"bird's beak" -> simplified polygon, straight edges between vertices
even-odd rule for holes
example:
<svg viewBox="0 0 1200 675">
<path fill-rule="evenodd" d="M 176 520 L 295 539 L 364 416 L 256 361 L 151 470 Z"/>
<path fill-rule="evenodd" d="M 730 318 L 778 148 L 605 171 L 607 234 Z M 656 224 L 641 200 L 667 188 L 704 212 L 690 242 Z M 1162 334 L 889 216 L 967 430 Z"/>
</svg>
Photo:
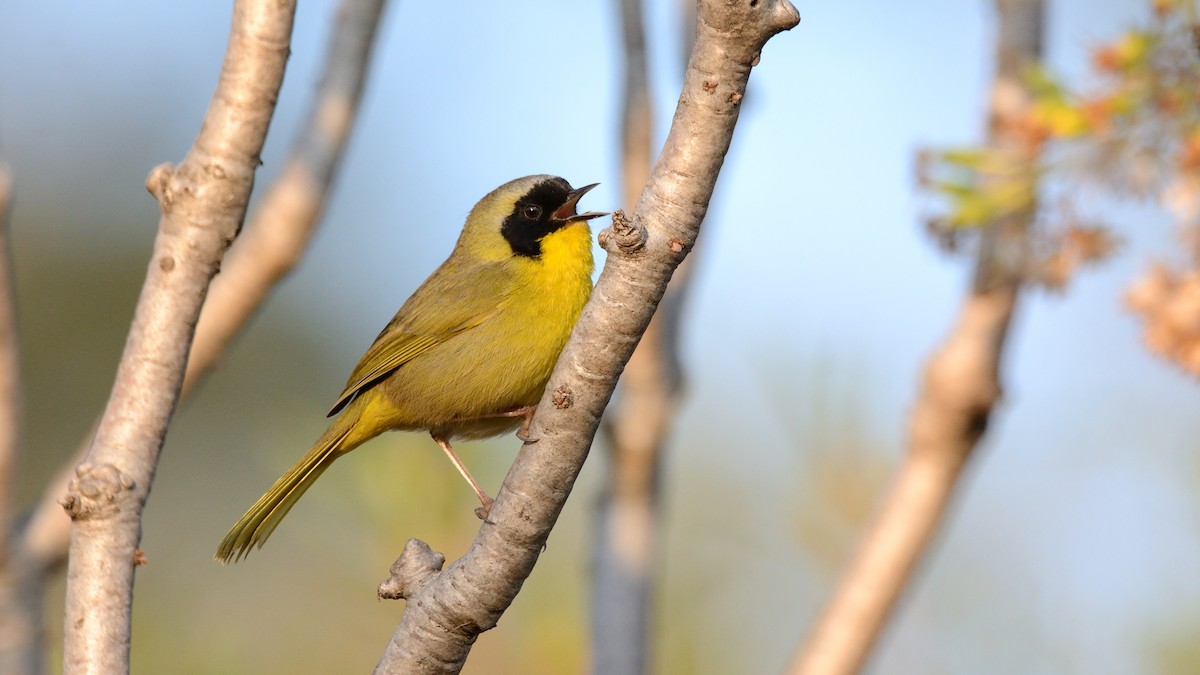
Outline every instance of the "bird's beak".
<svg viewBox="0 0 1200 675">
<path fill-rule="evenodd" d="M 587 212 L 580 214 L 576 213 L 576 206 L 581 197 L 589 191 L 598 185 L 598 183 L 581 187 L 569 193 L 567 200 L 555 211 L 552 217 L 556 220 L 566 222 L 584 221 L 607 215 L 607 213 L 595 212 Z"/>
</svg>

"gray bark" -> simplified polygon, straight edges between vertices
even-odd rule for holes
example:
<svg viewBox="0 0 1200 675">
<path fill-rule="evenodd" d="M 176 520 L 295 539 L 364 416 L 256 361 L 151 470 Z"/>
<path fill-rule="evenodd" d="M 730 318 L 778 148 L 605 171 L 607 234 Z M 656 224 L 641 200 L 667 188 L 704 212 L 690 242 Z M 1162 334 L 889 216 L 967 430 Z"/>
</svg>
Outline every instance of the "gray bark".
<svg viewBox="0 0 1200 675">
<path fill-rule="evenodd" d="M 466 555 L 439 572 L 428 573 L 435 561 L 405 566 L 403 556 L 392 570 L 422 569 L 421 577 L 394 579 L 407 602 L 405 612 L 378 665 L 376 673 L 459 673 L 478 634 L 495 626 L 531 572 L 587 456 L 601 417 L 623 368 L 648 325 L 674 271 L 694 245 L 735 126 L 749 74 L 768 38 L 797 24 L 799 16 L 787 0 L 755 0 L 751 2 L 701 1 L 696 40 L 675 115 L 665 146 L 630 218 L 615 213 L 613 226 L 600 234 L 600 243 L 610 253 L 596 288 L 555 368 L 533 422 L 532 437 L 540 440 L 524 445 L 499 492 L 490 513 Z"/>
<path fill-rule="evenodd" d="M 287 1 L 240 0 L 235 3 L 230 37 L 218 85 L 198 137 L 181 166 L 156 166 L 146 184 L 160 205 L 161 217 L 152 257 L 111 394 L 86 460 L 78 466 L 64 505 L 73 522 L 67 577 L 64 658 L 64 673 L 128 673 L 134 569 L 140 562 L 141 513 L 149 493 L 167 427 L 179 397 L 194 329 L 210 282 L 226 250 L 241 228 L 288 57 L 295 4 Z"/>
</svg>

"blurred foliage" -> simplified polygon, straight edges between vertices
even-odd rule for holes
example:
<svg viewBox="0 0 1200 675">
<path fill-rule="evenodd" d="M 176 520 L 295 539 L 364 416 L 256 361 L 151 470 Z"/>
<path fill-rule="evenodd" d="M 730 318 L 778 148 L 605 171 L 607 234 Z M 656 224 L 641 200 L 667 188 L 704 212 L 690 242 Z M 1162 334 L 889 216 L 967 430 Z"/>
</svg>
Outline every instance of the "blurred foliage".
<svg viewBox="0 0 1200 675">
<path fill-rule="evenodd" d="M 379 313 L 366 298 L 346 294 L 370 266 L 386 280 L 409 273 L 410 260 L 434 262 L 446 251 L 423 250 L 425 227 L 399 241 L 343 219 L 326 225 L 325 245 L 366 238 L 383 257 L 349 270 L 345 257 L 321 272 L 311 259 L 258 316 L 217 373 L 181 408 L 172 427 L 146 514 L 144 545 L 150 564 L 137 571 L 133 671 L 147 673 L 318 673 L 370 671 L 404 606 L 375 599 L 375 587 L 408 537 L 419 536 L 452 559 L 465 551 L 476 529 L 471 494 L 431 442 L 422 434 L 387 434 L 341 460 L 299 504 L 267 546 L 239 565 L 221 568 L 210 557 L 226 527 L 320 434 L 331 398 L 385 316 L 373 317 L 366 331 L 347 327 L 347 317 Z M 908 267 L 865 269 L 848 256 L 843 266 L 873 285 L 863 296 L 820 282 L 808 284 L 831 301 L 824 310 L 799 286 L 746 289 L 731 274 L 697 295 L 699 301 L 736 293 L 739 306 L 762 297 L 773 313 L 754 321 L 724 318 L 687 329 L 692 341 L 714 340 L 721 351 L 700 354 L 664 475 L 669 523 L 660 561 L 665 577 L 657 615 L 656 673 L 778 672 L 869 515 L 895 448 L 889 441 L 904 402 L 889 400 L 898 386 L 877 359 L 909 363 L 893 332 L 909 328 L 863 319 L 867 335 L 829 334 L 821 312 L 869 315 L 879 281 L 909 290 Z M 122 80 L 139 81 L 156 68 L 163 74 L 149 90 L 120 86 L 82 67 L 70 50 L 56 69 L 94 82 L 95 98 L 81 98 L 79 86 L 25 65 L 45 90 L 0 89 L 10 110 L 27 110 L 38 126 L 12 124 L 5 151 L 16 172 L 15 249 L 28 394 L 28 452 L 20 458 L 19 501 L 27 504 L 81 440 L 107 397 L 150 249 L 156 208 L 140 187 L 149 166 L 175 156 L 193 136 L 212 82 L 180 68 L 200 62 L 193 48 L 210 45 L 218 59 L 227 10 L 217 9 L 214 33 L 200 33 L 190 18 L 177 31 L 146 23 L 142 38 L 100 42 L 170 46 L 181 60 L 144 58 L 123 68 L 95 59 Z M 1122 536 L 1129 530 L 1085 519 L 1045 540 L 1046 521 L 1076 498 L 1098 456 L 1083 430 L 1064 445 L 1068 468 L 1047 475 L 1035 443 L 997 453 L 971 493 L 972 503 L 927 576 L 939 582 L 918 585 L 877 672 L 1089 672 L 1075 664 L 1109 645 L 1085 644 L 1096 600 L 1061 587 L 1107 566 L 1107 561 L 1073 559 L 1088 525 Z M 584 535 L 604 453 L 594 452 L 534 573 L 497 629 L 480 636 L 465 673 L 578 673 L 585 662 Z M 361 147 L 382 147 L 391 165 L 399 155 L 442 159 L 460 171 L 462 151 L 483 148 L 456 116 L 430 127 L 381 105 L 388 126 L 422 136 L 441 129 L 465 146 L 411 146 L 386 135 L 363 136 Z M 491 443 L 463 444 L 462 455 L 486 486 L 497 487 L 518 443 L 505 437 Z M 1005 424 L 1040 417 L 1039 439 L 1090 413 L 1088 399 L 1048 406 Z M 353 187 L 400 197 L 405 175 L 370 164 Z M 798 364 L 777 361 L 798 345 L 772 341 L 796 334 L 842 346 Z M 1142 461 L 1159 456 L 1175 426 L 1128 424 L 1159 436 L 1139 438 Z M 46 603 L 51 646 L 61 637 L 61 581 Z M 1070 379 L 1055 371 L 1023 388 L 1027 398 Z M 446 202 L 440 163 L 429 171 L 429 202 Z M 911 324 L 937 299 L 911 293 Z M 371 290 L 398 304 L 410 289 L 376 285 Z M 1132 494 L 1107 492 L 1080 503 L 1085 510 Z M 554 153 L 593 157 L 560 143 L 572 134 L 542 134 L 558 140 Z M 756 237 L 728 237 L 713 259 Z M 950 178 L 970 186 L 969 168 L 952 167 Z M 1116 585 L 1144 593 L 1145 574 Z M 512 156 L 502 137 L 490 143 L 498 157 Z M 352 187 L 346 180 L 341 200 L 366 201 Z M 429 100 L 470 112 L 449 94 Z M 736 181 L 738 161 L 730 161 L 722 181 Z M 1189 617 L 1171 635 L 1195 635 Z M 858 134 L 846 133 L 846 147 L 863 149 Z M 1155 556 L 1179 552 L 1156 541 Z M 1019 480 L 995 465 L 1009 459 Z M 1124 632 L 1113 650 L 1138 639 Z M 1038 490 L 1037 477 L 1053 483 L 1053 491 Z M 874 54 L 852 43 L 846 54 Z M 1125 388 L 1096 396 L 1127 397 Z M 1022 517 L 1039 510 L 1037 527 Z M 57 100 L 56 113 L 36 105 Z M 420 201 L 392 203 L 397 212 Z M 291 69 L 307 58 L 298 48 Z"/>
<path fill-rule="evenodd" d="M 1144 340 L 1149 350 L 1170 360 L 1194 375 L 1200 375 L 1200 268 L 1176 269 L 1161 263 L 1155 263 L 1131 286 L 1125 296 L 1126 305 L 1145 321 Z"/>
<path fill-rule="evenodd" d="M 939 230 L 957 230 L 963 228 L 977 228 L 1020 212 L 1034 203 L 1038 178 L 1024 153 L 981 147 L 975 148 L 970 147 L 936 151 L 924 151 L 918 155 L 918 175 L 923 187 L 943 195 L 950 204 L 947 214 L 934 220 L 930 227 Z"/>
<path fill-rule="evenodd" d="M 1200 68 L 1194 3 L 1189 0 L 1153 0 L 1150 25 L 1132 28 L 1092 50 L 1092 86 L 1076 91 L 1044 66 L 1031 67 L 1023 76 L 1028 102 L 1020 119 L 1006 121 L 1028 153 L 987 147 L 924 152 L 917 171 L 924 187 L 945 199 L 944 213 L 932 219 L 934 230 L 981 226 L 1033 205 L 1038 194 L 1050 183 L 1097 183 L 1118 196 L 1156 196 L 1167 205 L 1176 204 L 1179 186 L 1200 177 Z M 1195 219 L 1196 211 L 1175 209 L 1186 220 Z M 1040 157 L 1031 164 L 1022 165 L 1025 158 Z M 1047 216 L 1048 226 L 1058 220 Z"/>
<path fill-rule="evenodd" d="M 1024 74 L 1029 100 L 1020 119 L 1009 122 L 1021 140 L 1021 149 L 984 147 L 922 152 L 916 169 L 922 186 L 944 202 L 942 213 L 930 219 L 929 228 L 952 249 L 965 229 L 981 227 L 1024 209 L 1038 208 L 1040 228 L 1032 237 L 1027 279 L 1051 289 L 1063 289 L 1080 266 L 1108 258 L 1120 243 L 1109 227 L 1079 208 L 1084 187 L 1093 185 L 1116 197 L 1154 198 L 1174 215 L 1179 228 L 1180 264 L 1155 263 L 1134 286 L 1125 301 L 1144 322 L 1147 346 L 1194 375 L 1200 375 L 1200 294 L 1196 279 L 1200 263 L 1200 25 L 1193 0 L 1152 0 L 1150 23 L 1127 30 L 1091 51 L 1092 86 L 1074 90 L 1041 65 Z"/>
<path fill-rule="evenodd" d="M 944 214 L 933 218 L 936 226 L 944 228 L 978 227 L 1032 205 L 1038 191 L 1049 180 L 1099 183 L 1116 195 L 1155 196 L 1168 205 L 1178 202 L 1172 195 L 1181 183 L 1200 178 L 1200 29 L 1195 22 L 1195 7 L 1191 0 L 1154 0 L 1151 4 L 1153 18 L 1148 26 L 1133 28 L 1092 50 L 1092 86 L 1076 91 L 1044 66 L 1031 67 L 1023 76 L 1028 100 L 1019 119 L 1005 120 L 1008 132 L 1020 139 L 1024 153 L 1008 148 L 981 147 L 924 152 L 917 171 L 924 187 L 946 199 Z M 1175 210 L 1185 220 L 1194 219 L 1197 213 L 1192 208 Z M 1021 166 L 1025 158 L 1041 157 L 1030 167 Z"/>
<path fill-rule="evenodd" d="M 788 445 L 798 449 L 794 474 L 799 477 L 787 508 L 793 525 L 789 528 L 802 555 L 816 567 L 815 573 L 833 582 L 849 558 L 853 548 L 875 510 L 894 468 L 894 462 L 884 451 L 885 443 L 870 437 L 859 421 L 865 416 L 864 392 L 861 384 L 841 382 L 827 363 L 806 367 L 793 366 L 789 372 L 810 372 L 810 395 L 800 398 L 786 395 L 787 383 L 765 376 L 764 381 L 777 391 L 770 399 L 781 407 L 778 413 Z M 791 409 L 781 409 L 785 402 Z"/>
</svg>

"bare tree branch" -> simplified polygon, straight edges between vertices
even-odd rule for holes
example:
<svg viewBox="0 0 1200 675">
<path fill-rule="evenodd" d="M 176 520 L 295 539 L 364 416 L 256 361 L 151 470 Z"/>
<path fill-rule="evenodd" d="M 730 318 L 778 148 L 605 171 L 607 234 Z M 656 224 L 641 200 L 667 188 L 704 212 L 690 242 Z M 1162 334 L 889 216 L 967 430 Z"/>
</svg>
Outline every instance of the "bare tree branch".
<svg viewBox="0 0 1200 675">
<path fill-rule="evenodd" d="M 86 452 L 95 433 L 95 426 L 86 437 L 87 443 L 71 458 L 75 461 L 66 463 L 59 469 L 47 484 L 40 498 L 17 529 L 16 535 L 19 539 L 15 545 L 28 551 L 42 569 L 48 571 L 66 564 L 70 542 L 71 520 L 63 509 L 62 500 L 67 493 L 74 478 L 76 466 L 86 458 Z"/>
<path fill-rule="evenodd" d="M 43 575 L 37 562 L 25 549 L 13 548 L 6 552 L 0 576 L 0 672 L 15 675 L 38 675 L 45 670 L 43 646 L 44 642 L 43 599 Z"/>
<path fill-rule="evenodd" d="M 680 387 L 681 371 L 678 355 L 678 319 L 692 258 L 687 258 L 676 271 L 650 323 L 621 375 L 620 391 L 608 413 L 604 427 L 608 440 L 608 476 L 596 507 L 592 542 L 591 609 L 592 657 L 591 672 L 615 675 L 645 673 L 650 654 L 655 565 L 660 519 L 659 467 Z M 649 180 L 652 160 L 652 117 L 641 0 L 620 0 L 626 73 L 622 129 L 624 205 L 633 205 Z M 695 14 L 682 12 L 690 34 Z"/>
<path fill-rule="evenodd" d="M 64 504 L 73 521 L 68 571 L 65 617 L 64 673 L 128 673 L 134 567 L 142 560 L 137 549 L 141 534 L 141 512 L 148 494 L 165 434 L 183 382 L 187 358 L 203 300 L 227 247 L 235 238 L 243 222 L 261 152 L 283 78 L 295 9 L 294 1 L 238 0 L 235 4 L 229 42 L 217 88 L 196 141 L 181 166 L 160 165 L 151 172 L 146 185 L 159 202 L 162 214 L 152 257 L 110 398 L 85 462 L 78 467 Z"/>
<path fill-rule="evenodd" d="M 422 570 L 420 577 L 394 579 L 408 601 L 402 618 L 377 667 L 376 673 L 457 673 L 479 633 L 494 627 L 532 570 L 584 462 L 602 415 L 621 371 L 646 328 L 675 268 L 692 249 L 733 132 L 750 71 L 768 38 L 800 21 L 795 9 L 787 0 L 756 0 L 743 4 L 711 0 L 701 2 L 697 25 L 697 37 L 671 130 L 651 177 L 629 220 L 617 213 L 612 227 L 601 233 L 600 242 L 610 253 L 594 292 L 556 366 L 533 423 L 532 436 L 539 441 L 525 444 L 510 470 L 492 508 L 467 554 L 439 573 L 429 574 L 429 565 L 404 565 L 404 555 L 392 569 L 395 576 L 413 568 Z"/>
<path fill-rule="evenodd" d="M 990 416 L 1001 394 L 1000 369 L 1006 338 L 1022 286 L 1030 230 L 1037 205 L 1032 205 L 987 226 L 982 234 L 972 287 L 962 306 L 956 326 L 927 363 L 921 391 L 911 419 L 906 455 L 891 489 L 815 627 L 789 671 L 799 675 L 843 675 L 860 671 L 942 521 L 964 468 L 986 430 Z M 1037 151 L 1020 128 L 1030 97 L 1022 77 L 1026 68 L 1040 58 L 1043 26 L 1042 0 L 998 0 L 997 71 L 991 94 L 989 145 L 1022 156 L 1032 167 Z"/>
<path fill-rule="evenodd" d="M 659 417 L 664 401 L 658 396 L 656 337 L 657 317 L 647 329 L 625 369 L 620 393 L 609 412 L 605 427 L 608 439 L 608 474 L 595 511 L 591 547 L 591 672 L 615 675 L 643 673 L 649 650 L 648 642 L 652 575 L 651 557 L 657 530 L 656 477 L 659 430 L 665 431 L 665 421 Z M 621 132 L 622 158 L 623 208 L 632 208 L 650 177 L 652 157 L 652 118 L 642 4 L 640 0 L 620 0 L 625 76 Z M 628 413 L 643 397 L 650 406 L 651 422 L 661 422 L 656 429 L 635 426 L 644 420 L 631 418 Z M 641 430 L 633 446 L 624 442 Z"/>
<path fill-rule="evenodd" d="M 38 571 L 29 562 L 28 553 L 13 536 L 16 526 L 13 517 L 14 466 L 22 441 L 23 400 L 21 379 L 20 352 L 9 223 L 12 181 L 8 167 L 0 163 L 0 672 L 18 675 L 38 673 L 43 667 L 41 650 L 33 651 L 24 648 L 29 643 L 40 645 L 43 631 L 41 593 L 31 593 L 30 586 Z"/>
<path fill-rule="evenodd" d="M 207 373 L 217 366 L 222 355 L 266 298 L 270 290 L 294 268 L 315 232 L 356 118 L 371 52 L 385 0 L 341 0 L 327 52 L 325 66 L 304 124 L 299 130 L 282 171 L 267 191 L 227 256 L 205 299 L 190 353 L 180 400 L 187 397 Z M 70 521 L 59 504 L 74 475 L 74 469 L 87 455 L 95 429 L 86 436 L 77 453 L 47 486 L 21 531 L 27 544 L 51 567 L 65 562 L 70 536 Z"/>
<path fill-rule="evenodd" d="M 12 502 L 13 466 L 20 445 L 23 407 L 20 360 L 20 351 L 14 283 L 11 261 L 10 235 L 8 214 L 11 202 L 11 177 L 7 166 L 0 162 L 0 566 L 9 547 L 13 506 Z"/>
<path fill-rule="evenodd" d="M 338 169 L 356 119 L 377 29 L 386 0 L 341 0 L 327 50 L 325 67 L 309 110 L 279 177 L 265 194 L 244 234 L 237 241 L 213 284 L 203 308 L 190 355 L 183 391 L 186 396 L 205 373 L 215 367 L 235 336 L 262 303 L 272 288 L 294 268 L 307 246 L 324 211 L 327 195 Z"/>
<path fill-rule="evenodd" d="M 625 80 L 624 85 L 621 135 L 622 149 L 623 205 L 627 208 L 636 203 L 643 189 L 649 180 L 652 158 L 653 114 L 650 96 L 646 44 L 641 0 L 620 0 Z"/>
<path fill-rule="evenodd" d="M 356 118 L 372 50 L 385 0 L 341 0 L 326 52 L 325 65 L 304 123 L 299 130 L 282 171 L 264 195 L 226 259 L 205 300 L 191 350 L 181 396 L 185 399 L 213 367 L 271 290 L 295 266 L 315 231 Z M 0 636 L 0 672 L 32 675 L 43 671 L 42 611 L 45 580 L 66 561 L 71 523 L 60 502 L 75 475 L 75 467 L 84 460 L 95 432 L 93 427 L 76 453 L 48 484 L 27 518 L 15 530 L 10 567 L 0 566 Z"/>
</svg>

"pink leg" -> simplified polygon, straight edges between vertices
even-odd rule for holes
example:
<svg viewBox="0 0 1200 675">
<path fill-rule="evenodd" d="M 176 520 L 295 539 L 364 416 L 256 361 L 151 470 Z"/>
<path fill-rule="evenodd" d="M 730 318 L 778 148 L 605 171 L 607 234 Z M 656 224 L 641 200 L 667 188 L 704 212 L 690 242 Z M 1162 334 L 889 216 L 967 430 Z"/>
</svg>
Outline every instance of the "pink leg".
<svg viewBox="0 0 1200 675">
<path fill-rule="evenodd" d="M 481 502 L 481 507 L 475 509 L 475 514 L 482 520 L 488 516 L 492 504 L 494 500 L 485 493 L 461 460 L 456 454 L 448 440 L 431 434 L 434 440 L 442 449 L 461 475 L 470 485 Z"/>
</svg>

